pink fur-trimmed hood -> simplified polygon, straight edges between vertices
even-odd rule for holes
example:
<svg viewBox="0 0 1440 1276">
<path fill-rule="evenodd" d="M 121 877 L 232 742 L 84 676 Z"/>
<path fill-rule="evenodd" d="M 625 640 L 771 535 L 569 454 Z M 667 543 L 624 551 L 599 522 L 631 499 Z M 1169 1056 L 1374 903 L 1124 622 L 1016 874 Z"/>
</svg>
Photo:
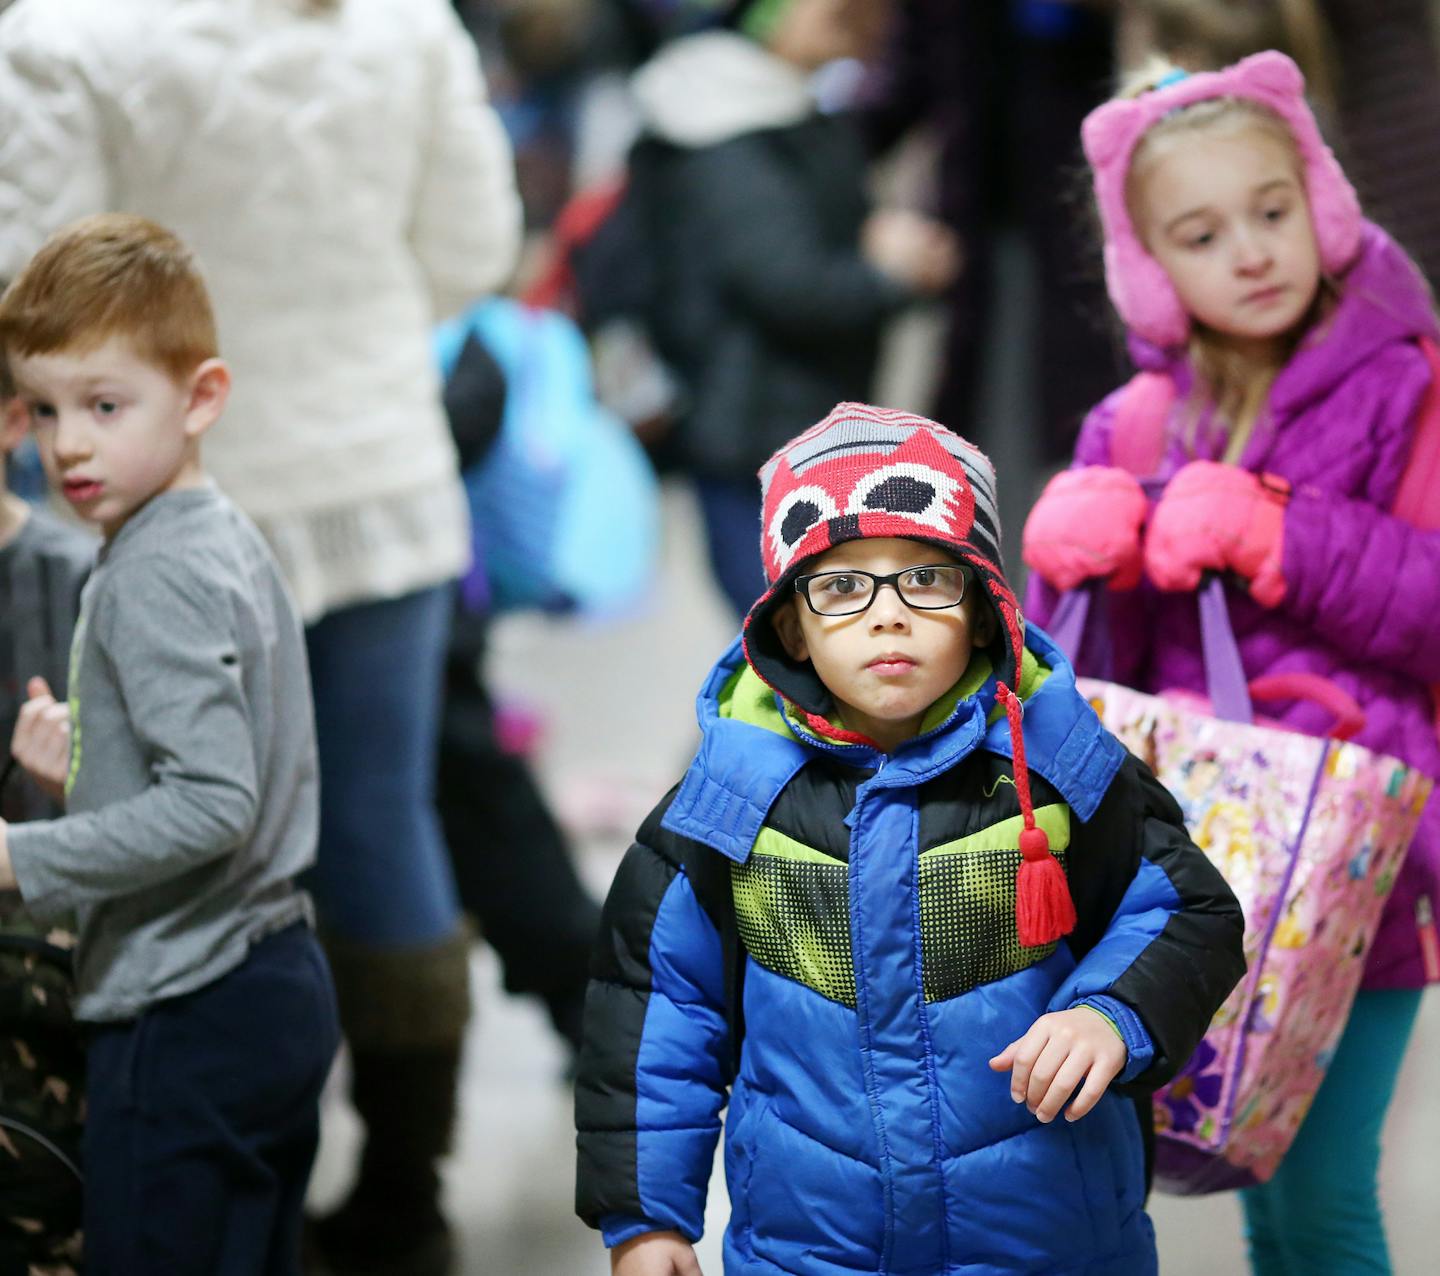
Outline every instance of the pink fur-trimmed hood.
<svg viewBox="0 0 1440 1276">
<path fill-rule="evenodd" d="M 1222 71 L 1199 73 L 1168 81 L 1134 99 L 1111 101 L 1093 111 L 1081 126 L 1084 151 L 1093 171 L 1095 191 L 1105 239 L 1104 254 L 1108 292 L 1122 319 L 1132 331 L 1157 346 L 1169 349 L 1185 342 L 1191 321 L 1165 271 L 1143 246 L 1131 220 L 1125 196 L 1127 178 L 1134 152 L 1145 133 L 1163 117 L 1199 102 L 1223 98 L 1239 98 L 1267 108 L 1287 123 L 1305 168 L 1307 194 L 1323 269 L 1336 276 L 1352 264 L 1361 245 L 1361 213 L 1355 192 L 1323 138 L 1304 98 L 1304 79 L 1295 63 L 1282 53 L 1268 51 L 1249 57 Z"/>
</svg>

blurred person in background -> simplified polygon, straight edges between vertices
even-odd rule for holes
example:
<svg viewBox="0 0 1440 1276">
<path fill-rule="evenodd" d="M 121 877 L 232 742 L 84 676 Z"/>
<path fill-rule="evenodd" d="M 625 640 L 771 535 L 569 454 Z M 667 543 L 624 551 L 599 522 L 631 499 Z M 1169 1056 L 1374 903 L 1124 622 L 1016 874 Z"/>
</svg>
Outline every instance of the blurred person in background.
<svg viewBox="0 0 1440 1276">
<path fill-rule="evenodd" d="M 79 609 L 81 592 L 95 556 L 97 540 L 71 523 L 32 505 L 10 490 L 6 464 L 26 434 L 24 412 L 4 410 L 11 397 L 0 371 L 0 818 L 14 822 L 52 818 L 58 813 L 57 804 L 10 759 L 9 746 L 22 705 L 30 698 L 27 681 L 40 677 L 62 703 L 66 697 L 71 639 Z"/>
<path fill-rule="evenodd" d="M 960 268 L 955 237 L 933 220 L 899 208 L 870 212 L 865 190 L 866 164 L 859 133 L 851 117 L 821 113 L 812 88 L 813 74 L 832 61 L 866 57 L 879 46 L 891 8 L 887 0 L 694 0 L 678 3 L 653 0 L 653 8 L 678 25 L 700 28 L 664 44 L 633 80 L 644 132 L 631 158 L 631 181 L 644 172 L 655 262 L 653 338 L 685 386 L 686 400 L 673 439 L 677 463 L 695 477 L 714 575 L 737 616 L 743 615 L 765 582 L 757 545 L 760 511 L 757 469 L 800 420 L 819 419 L 836 401 L 868 397 L 885 320 L 908 302 L 949 288 Z"/>
<path fill-rule="evenodd" d="M 1291 55 L 1303 69 L 1311 96 L 1366 208 L 1416 260 L 1429 280 L 1440 279 L 1440 48 L 1437 44 L 1437 6 L 1433 0 L 1124 0 L 1119 38 L 1121 64 L 1135 67 L 1152 51 L 1189 70 L 1216 69 L 1254 52 L 1273 47 Z"/>
<path fill-rule="evenodd" d="M 82 1194 L 78 1166 L 84 1107 L 84 1037 L 74 1018 L 73 928 L 56 926 L 32 916 L 14 891 L 0 893 L 0 1124 L 8 1139 L 0 1170 L 0 1271 L 44 1270 L 58 1276 L 75 1276 L 80 1255 Z M 80 596 L 94 558 L 96 542 L 89 534 L 22 500 L 8 484 L 9 460 L 27 433 L 27 413 L 5 411 L 12 394 L 0 372 L 0 820 L 12 823 L 55 818 L 63 810 L 13 759 L 10 747 L 22 706 L 33 695 L 52 691 L 60 705 L 66 704 L 71 640 L 79 612 Z"/>
<path fill-rule="evenodd" d="M 1154 53 L 1187 70 L 1217 69 L 1268 47 L 1285 52 L 1295 60 L 1305 74 L 1308 96 L 1324 112 L 1334 115 L 1335 93 L 1332 37 L 1317 0 L 1120 0 L 1116 33 L 1118 62 L 1122 68 L 1140 67 Z"/>
<path fill-rule="evenodd" d="M 1007 225 L 1017 226 L 1038 275 L 1033 326 L 1043 424 L 1038 441 L 1041 462 L 1057 462 L 1067 455 L 1083 412 L 1113 383 L 1121 368 L 1108 320 L 1098 260 L 1074 214 L 1083 204 L 1078 177 L 1083 167 L 1077 139 L 1080 121 L 1107 96 L 1113 65 L 1113 23 L 1108 0 L 901 0 L 899 22 L 871 85 L 866 119 L 873 144 L 885 149 L 919 124 L 932 129 L 938 149 L 937 214 L 965 246 L 966 268 L 947 293 L 949 320 L 942 375 L 932 416 L 987 448 L 996 446 L 976 417 L 986 336 L 994 322 L 1001 283 L 996 272 L 995 240 Z"/>
<path fill-rule="evenodd" d="M 436 794 L 462 905 L 500 961 L 507 993 L 536 997 L 567 1051 L 567 1068 L 578 1051 L 590 952 L 599 923 L 600 907 L 578 876 L 570 841 L 536 779 L 532 757 L 538 728 L 524 713 L 498 700 L 482 671 L 493 618 L 458 610 L 449 654 Z"/>
<path fill-rule="evenodd" d="M 597 27 L 597 0 L 455 0 L 455 7 L 479 47 L 492 101 L 514 149 L 518 186 L 529 227 L 547 228 L 570 194 L 575 138 L 586 86 L 596 64 L 592 37 Z"/>
<path fill-rule="evenodd" d="M 306 621 L 321 761 L 322 827 L 313 881 L 352 1055 L 352 1096 L 368 1130 L 358 1180 L 348 1201 L 314 1230 L 328 1271 L 419 1276 L 453 1270 L 453 1246 L 440 1207 L 437 1162 L 448 1148 L 469 999 L 467 939 L 433 801 L 436 732 L 454 581 L 469 561 L 466 511 L 430 344 L 431 322 L 506 282 L 519 248 L 520 214 L 509 145 L 486 97 L 475 50 L 446 0 L 17 0 L 0 19 L 0 277 L 12 276 L 52 229 L 94 210 L 132 211 L 168 224 L 198 251 L 236 381 L 229 413 L 208 442 L 210 471 L 269 539 Z"/>
<path fill-rule="evenodd" d="M 517 179 L 529 229 L 547 231 L 572 194 L 623 169 L 625 153 L 640 126 L 628 87 L 628 76 L 654 53 L 681 11 L 706 11 L 705 0 L 454 0 L 455 7 L 479 47 L 491 97 L 515 150 Z"/>
<path fill-rule="evenodd" d="M 495 589 L 488 576 L 486 519 L 496 514 L 481 508 L 482 495 L 471 492 L 472 510 L 477 512 L 474 567 L 458 589 L 448 652 L 440 733 L 436 797 L 461 903 L 501 962 L 506 991 L 536 996 L 572 1056 L 577 1051 L 590 952 L 601 910 L 579 879 L 568 840 L 539 786 L 531 764 L 543 728 L 526 710 L 498 702 L 484 670 L 490 633 L 497 617 Z M 466 315 L 457 322 L 470 327 L 445 381 L 444 404 L 464 475 L 471 479 L 493 459 L 509 414 L 523 410 L 526 393 L 541 376 L 554 383 L 555 364 L 508 376 L 500 357 L 522 368 L 540 353 L 538 336 L 514 350 L 491 350 L 496 331 Z M 512 303 L 491 299 L 471 313 L 511 307 Z M 560 400 L 547 395 L 542 408 L 553 412 Z"/>
</svg>

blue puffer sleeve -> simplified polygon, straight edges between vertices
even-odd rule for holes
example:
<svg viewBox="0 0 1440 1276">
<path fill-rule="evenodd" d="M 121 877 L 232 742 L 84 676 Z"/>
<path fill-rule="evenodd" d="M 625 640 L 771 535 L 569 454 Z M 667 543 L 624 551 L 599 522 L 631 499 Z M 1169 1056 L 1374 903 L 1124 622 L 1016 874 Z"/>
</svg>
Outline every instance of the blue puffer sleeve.
<svg viewBox="0 0 1440 1276">
<path fill-rule="evenodd" d="M 1088 1003 L 1111 1018 L 1131 1051 L 1132 1065 L 1121 1078 L 1145 1090 L 1164 1084 L 1188 1060 L 1214 1015 L 1244 973 L 1242 912 L 1224 879 L 1188 836 L 1178 804 L 1141 761 L 1128 756 L 1091 821 L 1078 825 L 1067 858 L 1079 922 L 1069 940 L 1078 965 L 1050 1002 L 1052 1012 Z"/>
<path fill-rule="evenodd" d="M 645 1231 L 674 1229 L 693 1241 L 701 1235 L 707 1186 L 727 1094 L 726 1075 L 729 1041 L 725 1009 L 724 961 L 718 928 L 701 903 L 681 862 L 677 838 L 659 829 L 658 811 L 627 853 L 608 896 L 592 968 L 576 1086 L 576 1119 L 578 1134 L 577 1213 L 612 1246 Z"/>
</svg>

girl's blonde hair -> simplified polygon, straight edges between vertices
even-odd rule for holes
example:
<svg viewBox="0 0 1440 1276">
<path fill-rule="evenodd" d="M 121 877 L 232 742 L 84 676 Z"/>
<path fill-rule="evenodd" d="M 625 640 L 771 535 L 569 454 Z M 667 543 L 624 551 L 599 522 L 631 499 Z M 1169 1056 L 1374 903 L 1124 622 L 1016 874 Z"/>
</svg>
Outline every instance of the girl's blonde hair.
<svg viewBox="0 0 1440 1276">
<path fill-rule="evenodd" d="M 1259 370 L 1212 330 L 1192 321 L 1188 353 L 1196 373 L 1194 389 L 1184 408 L 1185 431 L 1192 451 L 1200 423 L 1206 416 L 1228 436 L 1224 460 L 1237 462 L 1254 432 L 1275 378 L 1306 334 L 1332 307 L 1337 294 L 1333 281 L 1323 278 L 1314 303 L 1286 337 L 1279 363 Z M 1171 113 L 1148 130 L 1135 148 L 1127 178 L 1127 205 L 1138 234 L 1144 220 L 1138 215 L 1138 191 L 1145 174 L 1172 145 L 1205 130 L 1225 129 L 1235 132 L 1256 130 L 1282 145 L 1291 156 L 1303 191 L 1305 172 L 1294 137 L 1282 119 L 1258 103 L 1238 98 L 1219 98 L 1200 101 Z M 1138 97 L 1178 69 L 1157 56 L 1124 82 L 1120 97 Z"/>
</svg>

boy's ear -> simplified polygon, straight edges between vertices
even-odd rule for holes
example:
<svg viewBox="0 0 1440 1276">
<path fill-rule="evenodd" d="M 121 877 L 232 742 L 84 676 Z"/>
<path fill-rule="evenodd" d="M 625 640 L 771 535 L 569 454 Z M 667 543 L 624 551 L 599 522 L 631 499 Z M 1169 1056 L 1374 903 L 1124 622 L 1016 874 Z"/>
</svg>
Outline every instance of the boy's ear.
<svg viewBox="0 0 1440 1276">
<path fill-rule="evenodd" d="M 799 607 L 804 605 L 799 595 L 795 595 L 773 613 L 771 623 L 787 655 L 793 660 L 800 662 L 809 659 L 808 648 L 800 621 Z"/>
<path fill-rule="evenodd" d="M 186 411 L 186 435 L 196 440 L 220 417 L 228 400 L 231 386 L 231 376 L 227 365 L 220 358 L 210 358 L 200 364 L 191 375 L 189 401 Z"/>
</svg>

